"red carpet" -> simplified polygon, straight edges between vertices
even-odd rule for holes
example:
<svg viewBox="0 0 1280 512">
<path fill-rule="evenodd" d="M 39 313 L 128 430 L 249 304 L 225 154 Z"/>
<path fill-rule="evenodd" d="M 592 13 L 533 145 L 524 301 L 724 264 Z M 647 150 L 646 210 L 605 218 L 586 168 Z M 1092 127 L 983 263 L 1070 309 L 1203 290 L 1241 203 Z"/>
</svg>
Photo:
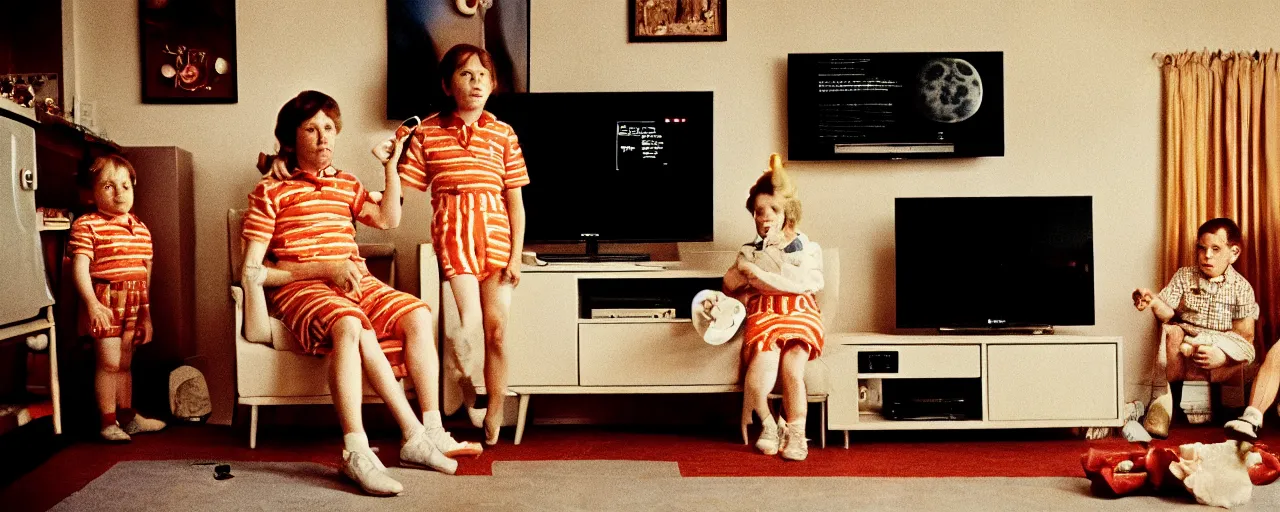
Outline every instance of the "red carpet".
<svg viewBox="0 0 1280 512">
<path fill-rule="evenodd" d="M 493 461 L 534 460 L 627 460 L 676 461 L 683 476 L 873 476 L 940 477 L 946 476 L 1083 477 L 1079 457 L 1090 447 L 1123 447 L 1129 444 L 1117 437 L 1092 442 L 1071 438 L 1065 429 L 1002 431 L 855 432 L 850 449 L 841 448 L 841 435 L 833 433 L 825 450 L 812 441 L 807 462 L 788 462 L 759 454 L 739 443 L 734 426 L 710 426 L 699 429 L 620 429 L 600 427 L 542 426 L 528 428 L 521 446 L 510 445 L 510 432 L 504 432 L 503 444 L 488 448 L 481 457 L 460 459 L 459 475 L 489 475 Z M 235 461 L 310 461 L 336 466 L 341 447 L 339 436 L 329 430 L 290 431 L 279 427 L 261 432 L 258 450 L 248 450 L 245 430 L 199 425 L 178 425 L 158 434 L 138 437 L 129 445 L 111 445 L 89 442 L 75 443 L 0 492 L 6 510 L 45 510 L 76 491 L 120 461 L 189 459 L 231 462 L 234 473 Z M 1200 427 L 1176 426 L 1170 439 L 1162 443 L 1221 442 L 1221 427 Z M 373 443 L 389 466 L 397 462 L 398 443 L 392 432 L 375 434 Z M 1265 428 L 1263 441 L 1280 447 L 1280 431 Z M 457 430 L 458 439 L 478 439 L 478 429 Z"/>
</svg>

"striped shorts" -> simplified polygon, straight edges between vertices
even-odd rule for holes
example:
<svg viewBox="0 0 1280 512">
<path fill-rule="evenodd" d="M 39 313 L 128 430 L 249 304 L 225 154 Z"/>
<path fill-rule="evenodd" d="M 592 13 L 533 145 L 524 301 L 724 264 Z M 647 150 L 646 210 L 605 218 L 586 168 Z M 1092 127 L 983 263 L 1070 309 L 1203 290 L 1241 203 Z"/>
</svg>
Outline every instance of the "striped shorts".
<svg viewBox="0 0 1280 512">
<path fill-rule="evenodd" d="M 113 322 L 106 330 L 94 330 L 91 325 L 91 320 L 87 314 L 81 316 L 80 332 L 96 339 L 113 338 L 121 338 L 124 344 L 140 344 L 144 338 L 142 326 L 138 321 L 140 308 L 149 307 L 147 280 L 124 280 L 114 282 L 94 281 L 93 286 L 95 296 L 100 303 L 112 310 Z"/>
<path fill-rule="evenodd" d="M 361 280 L 359 290 L 346 294 L 323 280 L 302 280 L 291 283 L 269 292 L 273 316 L 280 318 L 297 341 L 303 352 L 315 355 L 328 354 L 332 349 L 331 329 L 341 317 L 351 316 L 360 320 L 364 328 L 373 330 L 397 377 L 405 377 L 404 340 L 393 339 L 399 321 L 403 316 L 428 305 L 409 294 L 396 290 L 367 273 Z"/>
<path fill-rule="evenodd" d="M 809 360 L 818 358 L 824 346 L 824 338 L 821 315 L 814 296 L 787 294 L 784 295 L 754 295 L 748 300 L 743 347 L 744 370 L 759 352 L 777 350 L 782 342 L 797 341 L 805 343 L 810 349 Z"/>
<path fill-rule="evenodd" d="M 437 191 L 433 195 L 432 240 L 444 279 L 450 279 L 459 275 L 475 275 L 480 282 L 506 268 L 510 259 L 512 247 L 510 222 L 504 198 L 499 193 L 486 191 L 466 192 Z"/>
</svg>

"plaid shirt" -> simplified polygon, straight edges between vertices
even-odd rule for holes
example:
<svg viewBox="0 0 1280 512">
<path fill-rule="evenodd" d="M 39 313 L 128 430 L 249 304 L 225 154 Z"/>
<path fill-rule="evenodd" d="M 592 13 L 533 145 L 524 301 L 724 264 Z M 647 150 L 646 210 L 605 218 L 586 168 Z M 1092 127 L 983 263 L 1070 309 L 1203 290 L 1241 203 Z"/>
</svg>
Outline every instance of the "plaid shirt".
<svg viewBox="0 0 1280 512">
<path fill-rule="evenodd" d="M 1175 310 L 1177 320 L 1200 327 L 1224 332 L 1231 330 L 1234 320 L 1249 318 L 1258 319 L 1260 312 L 1252 286 L 1242 275 L 1229 266 L 1220 281 L 1207 279 L 1193 266 L 1179 268 L 1169 283 L 1159 294 L 1160 298 Z"/>
</svg>

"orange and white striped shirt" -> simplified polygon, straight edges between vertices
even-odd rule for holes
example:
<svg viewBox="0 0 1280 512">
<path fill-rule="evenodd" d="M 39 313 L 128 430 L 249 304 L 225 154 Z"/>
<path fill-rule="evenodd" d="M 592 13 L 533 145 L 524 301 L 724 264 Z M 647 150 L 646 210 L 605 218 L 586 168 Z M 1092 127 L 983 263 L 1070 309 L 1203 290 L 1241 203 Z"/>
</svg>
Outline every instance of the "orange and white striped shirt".
<svg viewBox="0 0 1280 512">
<path fill-rule="evenodd" d="M 404 157 L 399 165 L 398 170 L 403 184 L 423 191 L 430 187 L 435 195 L 442 193 L 475 192 L 501 193 L 505 190 L 525 186 L 529 181 L 524 159 L 516 134 L 510 125 L 499 120 L 485 110 L 473 126 L 466 125 L 459 117 L 450 114 L 430 116 L 415 129 Z"/>
<path fill-rule="evenodd" d="M 358 255 L 353 218 L 368 223 L 368 219 L 360 218 L 359 213 L 369 198 L 366 190 L 355 176 L 331 167 L 319 172 L 299 172 L 292 178 L 285 180 L 261 180 L 249 196 L 249 207 L 245 217 L 243 236 L 247 241 L 269 242 L 269 250 L 278 260 L 300 262 L 349 259 L 363 261 Z"/>
<path fill-rule="evenodd" d="M 84 254 L 90 258 L 90 278 L 112 282 L 135 280 L 144 280 L 148 278 L 147 263 L 153 259 L 152 237 L 148 228 L 131 212 L 112 218 L 98 211 L 79 216 L 70 228 L 69 246 L 71 254 Z"/>
</svg>

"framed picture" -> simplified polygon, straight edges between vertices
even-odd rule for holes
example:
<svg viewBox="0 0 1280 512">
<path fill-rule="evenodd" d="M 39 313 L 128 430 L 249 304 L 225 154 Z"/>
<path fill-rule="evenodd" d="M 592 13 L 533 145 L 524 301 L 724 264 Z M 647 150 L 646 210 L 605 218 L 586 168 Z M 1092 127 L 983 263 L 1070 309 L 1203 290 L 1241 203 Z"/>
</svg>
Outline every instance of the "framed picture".
<svg viewBox="0 0 1280 512">
<path fill-rule="evenodd" d="M 727 41 L 726 0 L 626 0 L 629 7 L 629 42 L 723 41 Z"/>
<path fill-rule="evenodd" d="M 139 0 L 139 20 L 141 63 L 141 91 L 143 103 L 234 103 L 238 101 L 235 20 L 235 0 Z"/>
<path fill-rule="evenodd" d="M 456 44 L 467 43 L 486 49 L 493 59 L 497 74 L 495 93 L 529 91 L 529 0 L 387 0 L 387 16 L 388 36 L 387 118 L 399 120 L 417 115 L 423 117 L 439 111 L 448 102 L 440 84 L 439 62 L 446 52 Z"/>
</svg>

